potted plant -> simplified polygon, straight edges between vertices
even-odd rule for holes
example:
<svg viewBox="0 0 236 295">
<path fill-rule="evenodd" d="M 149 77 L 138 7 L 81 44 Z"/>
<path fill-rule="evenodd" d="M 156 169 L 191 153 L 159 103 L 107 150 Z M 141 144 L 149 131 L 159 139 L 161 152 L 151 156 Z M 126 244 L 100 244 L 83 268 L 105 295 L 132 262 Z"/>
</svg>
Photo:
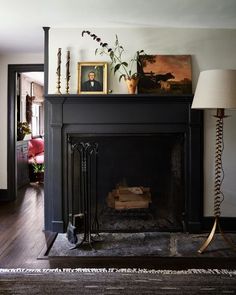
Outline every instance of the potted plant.
<svg viewBox="0 0 236 295">
<path fill-rule="evenodd" d="M 102 42 L 100 37 L 94 34 L 89 31 L 84 30 L 82 33 L 82 37 L 86 34 L 92 38 L 99 43 L 99 47 L 95 50 L 95 54 L 106 55 L 110 56 L 111 62 L 111 70 L 115 73 L 113 74 L 119 73 L 119 82 L 123 77 L 126 82 L 128 88 L 128 92 L 132 94 L 135 93 L 137 85 L 140 75 L 137 71 L 136 67 L 133 67 L 137 64 L 141 65 L 141 62 L 139 58 L 140 54 L 145 55 L 144 50 L 137 51 L 132 58 L 128 61 L 123 60 L 124 47 L 120 45 L 119 40 L 117 34 L 115 37 L 115 42 L 113 47 L 110 47 L 107 42 Z"/>
<path fill-rule="evenodd" d="M 34 162 L 32 163 L 34 175 L 35 175 L 35 180 L 39 182 L 43 182 L 44 176 L 44 171 L 45 167 L 44 163 L 41 164 L 37 163 L 35 159 L 34 158 Z"/>
<path fill-rule="evenodd" d="M 28 122 L 17 122 L 17 140 L 23 140 L 25 136 L 26 135 L 31 133 L 31 130 L 29 125 Z"/>
</svg>

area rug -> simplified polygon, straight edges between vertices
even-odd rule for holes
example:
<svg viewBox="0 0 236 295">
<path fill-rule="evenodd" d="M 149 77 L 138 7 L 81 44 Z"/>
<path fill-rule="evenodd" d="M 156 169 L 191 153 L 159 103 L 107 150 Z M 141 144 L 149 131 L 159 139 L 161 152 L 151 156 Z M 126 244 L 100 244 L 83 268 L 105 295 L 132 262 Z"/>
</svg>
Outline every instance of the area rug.
<svg viewBox="0 0 236 295">
<path fill-rule="evenodd" d="M 207 275 L 225 275 L 231 277 L 236 277 L 236 270 L 226 269 L 190 269 L 178 270 L 160 269 L 162 270 L 156 269 L 134 268 L 32 268 L 28 269 L 24 268 L 0 268 L 0 274 L 7 274 L 16 273 L 20 274 L 35 273 L 126 273 L 126 274 L 130 273 L 137 274 L 157 274 L 168 275 L 172 274 L 177 275 L 198 275 L 202 274 Z"/>
<path fill-rule="evenodd" d="M 147 256 L 170 257 L 197 257 L 200 255 L 197 251 L 208 235 L 203 234 L 199 235 L 179 233 L 172 233 L 148 232 L 146 233 L 101 233 L 98 242 L 94 242 L 90 248 L 86 245 L 73 249 L 74 245 L 69 242 L 65 234 L 58 234 L 51 248 L 46 255 L 49 257 L 67 256 L 72 257 L 109 256 L 113 257 L 117 256 L 121 257 L 134 256 Z M 214 242 L 209 246 L 208 251 L 204 253 L 204 256 L 211 257 L 236 257 L 236 251 L 231 250 L 219 234 L 215 236 Z M 82 240 L 83 236 L 78 234 L 79 241 Z M 236 236 L 235 234 L 230 237 L 236 241 Z"/>
<path fill-rule="evenodd" d="M 208 270 L 195 269 L 191 269 L 183 271 L 161 270 L 129 269 L 38 269 L 34 270 L 26 269 L 5 270 L 3 268 L 0 272 L 0 294 L 22 294 L 26 295 L 43 294 L 94 294 L 98 295 L 103 294 L 107 295 L 124 294 L 153 294 L 157 295 L 162 294 L 188 294 L 192 295 L 207 294 L 235 294 L 236 290 L 236 271 L 212 269 Z"/>
</svg>

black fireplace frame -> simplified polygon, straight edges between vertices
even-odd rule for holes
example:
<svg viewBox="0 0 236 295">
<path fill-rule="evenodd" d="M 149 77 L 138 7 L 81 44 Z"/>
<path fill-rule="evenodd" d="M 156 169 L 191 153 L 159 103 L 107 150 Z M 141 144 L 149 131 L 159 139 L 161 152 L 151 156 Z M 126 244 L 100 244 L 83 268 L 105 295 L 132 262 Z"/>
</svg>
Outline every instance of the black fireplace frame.
<svg viewBox="0 0 236 295">
<path fill-rule="evenodd" d="M 46 95 L 45 116 L 45 124 L 46 128 L 45 133 L 45 162 L 46 166 L 45 177 L 45 230 L 49 230 L 55 232 L 64 232 L 67 224 L 67 194 L 68 190 L 67 179 L 67 144 L 68 136 L 75 134 L 134 134 L 157 133 L 183 133 L 185 138 L 185 151 L 186 155 L 185 166 L 185 194 L 186 198 L 185 202 L 186 222 L 187 230 L 192 233 L 201 231 L 202 227 L 203 213 L 203 112 L 198 110 L 191 110 L 192 96 L 161 96 L 141 94 L 136 95 L 118 94 L 111 94 L 109 95 Z"/>
</svg>

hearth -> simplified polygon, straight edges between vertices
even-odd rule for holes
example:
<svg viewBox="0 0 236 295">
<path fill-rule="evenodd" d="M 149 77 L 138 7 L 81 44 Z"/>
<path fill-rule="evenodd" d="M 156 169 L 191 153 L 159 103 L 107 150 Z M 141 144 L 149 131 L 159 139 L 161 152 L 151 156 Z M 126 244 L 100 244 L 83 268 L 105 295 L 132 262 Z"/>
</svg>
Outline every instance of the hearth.
<svg viewBox="0 0 236 295">
<path fill-rule="evenodd" d="M 96 170 L 91 178 L 96 184 L 92 183 L 93 196 L 96 196 L 98 205 L 97 216 L 100 230 L 109 232 L 168 231 L 182 231 L 199 232 L 201 228 L 202 208 L 202 111 L 191 110 L 192 96 L 166 96 L 160 97 L 149 95 L 120 95 L 46 95 L 46 101 L 47 127 L 45 141 L 46 146 L 45 197 L 45 229 L 57 232 L 65 232 L 68 222 L 69 210 L 72 192 L 72 180 L 75 199 L 74 204 L 75 213 L 80 213 L 79 196 L 79 178 L 80 162 L 79 157 L 75 155 L 74 170 L 74 177 L 71 172 L 70 145 L 81 142 L 96 144 L 98 149 Z M 151 200 L 147 205 L 140 206 L 135 203 L 129 208 L 117 209 L 108 204 L 107 199 L 110 193 L 120 187 L 148 188 L 150 192 Z M 95 207 L 92 207 L 92 215 Z"/>
</svg>

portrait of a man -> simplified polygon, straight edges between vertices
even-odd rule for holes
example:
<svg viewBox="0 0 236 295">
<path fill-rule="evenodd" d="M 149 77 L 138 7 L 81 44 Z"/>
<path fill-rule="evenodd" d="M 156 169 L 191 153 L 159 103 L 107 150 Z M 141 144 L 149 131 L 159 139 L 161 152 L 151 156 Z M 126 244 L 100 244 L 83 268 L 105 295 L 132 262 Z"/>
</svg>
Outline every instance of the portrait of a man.
<svg viewBox="0 0 236 295">
<path fill-rule="evenodd" d="M 81 90 L 84 91 L 102 91 L 102 84 L 98 81 L 95 79 L 96 75 L 94 71 L 90 71 L 88 74 L 88 80 L 82 83 L 82 85 Z"/>
<path fill-rule="evenodd" d="M 93 63 L 87 62 L 89 63 L 78 63 L 79 78 L 79 82 L 78 93 L 81 94 L 98 94 L 107 93 L 107 64 L 105 63 Z"/>
</svg>

